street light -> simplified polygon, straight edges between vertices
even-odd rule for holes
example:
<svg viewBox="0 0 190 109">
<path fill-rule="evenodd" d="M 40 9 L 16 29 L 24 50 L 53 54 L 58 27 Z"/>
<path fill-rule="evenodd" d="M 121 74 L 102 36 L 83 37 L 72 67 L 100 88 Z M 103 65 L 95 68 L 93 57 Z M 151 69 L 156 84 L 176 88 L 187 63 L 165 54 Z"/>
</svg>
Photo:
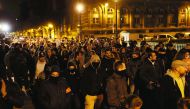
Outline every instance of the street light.
<svg viewBox="0 0 190 109">
<path fill-rule="evenodd" d="M 49 23 L 48 26 L 50 33 L 49 39 L 50 38 L 51 40 L 52 36 L 51 32 L 52 33 L 53 24 Z"/>
<path fill-rule="evenodd" d="M 105 5 L 107 8 L 109 4 L 106 2 Z"/>
<path fill-rule="evenodd" d="M 115 26 L 116 30 L 115 29 L 116 40 L 118 37 L 118 29 L 117 24 L 118 26 L 117 21 L 117 17 L 118 16 L 117 13 L 118 15 L 117 10 L 118 1 L 120 0 L 114 0 L 115 4 L 116 17 L 116 28 Z"/>
<path fill-rule="evenodd" d="M 84 10 L 84 4 L 80 3 L 77 3 L 76 8 L 76 9 L 79 14 L 79 26 L 78 24 L 79 30 L 79 41 L 81 41 L 82 33 L 81 19 L 81 14 Z"/>
<path fill-rule="evenodd" d="M 106 2 L 106 3 L 101 5 L 100 7 L 102 11 L 102 27 L 104 27 L 104 16 L 106 13 L 106 6 L 107 8 L 109 4 Z"/>
<path fill-rule="evenodd" d="M 11 29 L 10 25 L 6 23 L 2 23 L 1 25 L 0 23 L 0 31 L 5 32 L 9 32 Z"/>
</svg>

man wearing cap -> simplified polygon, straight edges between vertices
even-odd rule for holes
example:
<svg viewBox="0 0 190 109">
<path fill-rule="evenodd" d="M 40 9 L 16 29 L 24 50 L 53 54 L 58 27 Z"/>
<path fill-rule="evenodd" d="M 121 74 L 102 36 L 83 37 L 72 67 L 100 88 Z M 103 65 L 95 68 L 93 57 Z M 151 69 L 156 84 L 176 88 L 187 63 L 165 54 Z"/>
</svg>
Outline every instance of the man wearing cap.
<svg viewBox="0 0 190 109">
<path fill-rule="evenodd" d="M 187 63 L 183 61 L 179 60 L 174 60 L 176 61 L 173 61 L 171 65 L 171 69 L 168 70 L 166 74 L 163 78 L 161 86 L 162 86 L 163 96 L 163 103 L 164 109 L 177 109 L 177 101 L 181 98 L 182 98 L 186 97 L 186 93 L 185 93 L 187 89 L 187 83 L 186 85 L 185 75 L 187 71 Z"/>
<path fill-rule="evenodd" d="M 34 93 L 34 101 L 33 99 L 36 109 L 69 109 L 69 101 L 71 90 L 69 86 L 67 84 L 65 79 L 60 77 L 60 68 L 57 66 L 52 66 L 51 69 L 50 78 L 47 80 L 43 81 L 40 85 L 35 88 Z"/>
</svg>

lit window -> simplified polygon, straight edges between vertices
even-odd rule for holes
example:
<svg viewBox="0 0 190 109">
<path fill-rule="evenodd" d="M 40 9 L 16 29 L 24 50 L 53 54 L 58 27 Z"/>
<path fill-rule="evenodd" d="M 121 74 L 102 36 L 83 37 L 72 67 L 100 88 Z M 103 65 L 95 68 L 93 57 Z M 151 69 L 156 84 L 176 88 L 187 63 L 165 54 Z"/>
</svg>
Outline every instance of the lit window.
<svg viewBox="0 0 190 109">
<path fill-rule="evenodd" d="M 183 9 L 182 8 L 181 13 L 185 13 L 185 9 Z"/>
<path fill-rule="evenodd" d="M 170 15 L 172 16 L 169 16 L 169 20 L 168 21 L 169 23 L 173 23 L 174 21 L 174 16 Z"/>
<path fill-rule="evenodd" d="M 109 24 L 113 24 L 113 18 L 108 18 L 107 24 L 108 23 Z"/>
<path fill-rule="evenodd" d="M 135 25 L 136 24 L 140 24 L 140 18 L 134 18 Z"/>
<path fill-rule="evenodd" d="M 109 8 L 108 11 L 109 14 L 113 13 L 113 9 L 111 8 Z"/>
<path fill-rule="evenodd" d="M 99 24 L 99 18 L 93 18 L 93 24 Z"/>
<path fill-rule="evenodd" d="M 95 8 L 93 8 L 93 14 L 97 14 L 98 12 L 99 11 Z"/>
<path fill-rule="evenodd" d="M 185 23 L 185 19 L 181 19 L 181 23 Z"/>
</svg>

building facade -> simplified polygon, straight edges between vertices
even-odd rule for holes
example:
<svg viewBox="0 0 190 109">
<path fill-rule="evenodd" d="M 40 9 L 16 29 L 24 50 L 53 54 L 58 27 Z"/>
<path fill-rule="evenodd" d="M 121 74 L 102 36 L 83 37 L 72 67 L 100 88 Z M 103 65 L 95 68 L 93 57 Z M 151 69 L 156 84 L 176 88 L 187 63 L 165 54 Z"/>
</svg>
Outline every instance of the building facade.
<svg viewBox="0 0 190 109">
<path fill-rule="evenodd" d="M 124 31 L 133 32 L 146 32 L 171 31 L 173 28 L 173 31 L 183 30 L 187 30 L 190 26 L 190 1 L 184 0 L 123 0 L 47 0 L 45 3 L 45 0 L 29 0 L 28 5 L 24 4 L 22 10 L 28 9 L 29 11 L 23 13 L 23 19 L 22 24 L 23 28 L 29 30 L 26 30 L 26 34 L 38 34 L 42 36 L 49 36 L 53 30 L 55 37 L 61 37 L 66 36 L 73 35 L 73 33 L 79 33 L 81 28 L 83 36 L 87 36 L 95 34 L 114 34 L 116 31 L 116 25 L 117 23 L 118 32 Z M 79 2 L 84 3 L 84 12 L 78 13 L 75 6 Z M 53 29 L 48 28 L 44 33 L 40 28 L 47 28 L 43 25 L 47 25 L 47 22 L 51 22 L 55 25 Z M 24 14 L 27 13 L 27 15 Z"/>
<path fill-rule="evenodd" d="M 134 1 L 126 0 L 119 0 L 116 2 L 113 0 L 94 0 L 96 1 L 91 1 L 85 2 L 85 10 L 82 14 L 82 29 L 84 33 L 95 34 L 99 34 L 114 33 L 114 32 L 116 28 L 116 20 L 117 22 L 117 26 L 119 31 L 126 30 L 130 32 L 138 32 L 134 30 L 145 30 L 141 32 L 151 31 L 149 30 L 156 31 L 162 31 L 158 29 L 167 29 L 176 28 L 174 29 L 183 28 L 189 28 L 190 24 L 190 2 L 186 1 L 168 0 L 163 1 L 163 0 L 152 1 L 150 0 L 132 0 Z M 72 26 L 76 27 L 78 26 L 74 25 Z M 116 18 L 116 14 L 117 12 L 117 16 Z M 73 21 L 77 21 L 76 19 Z M 76 12 L 75 15 L 77 16 Z M 77 24 L 79 23 L 74 23 Z"/>
</svg>

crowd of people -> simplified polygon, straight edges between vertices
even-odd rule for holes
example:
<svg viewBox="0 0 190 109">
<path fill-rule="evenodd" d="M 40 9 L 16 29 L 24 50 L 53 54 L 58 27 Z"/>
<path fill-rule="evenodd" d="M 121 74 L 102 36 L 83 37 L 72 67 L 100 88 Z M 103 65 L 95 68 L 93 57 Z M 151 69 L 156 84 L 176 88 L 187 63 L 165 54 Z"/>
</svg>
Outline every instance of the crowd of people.
<svg viewBox="0 0 190 109">
<path fill-rule="evenodd" d="M 0 109 L 13 109 L 13 107 L 22 107 L 24 104 L 24 96 L 30 96 L 36 109 L 190 109 L 190 100 L 188 99 L 190 96 L 190 44 L 186 44 L 184 48 L 179 51 L 175 50 L 175 45 L 171 42 L 164 44 L 160 42 L 152 50 L 149 44 L 144 41 L 138 47 L 136 41 L 130 41 L 128 44 L 124 42 L 122 44 L 118 43 L 113 40 L 87 40 L 80 42 L 70 41 L 60 41 L 59 43 L 55 43 L 42 41 L 39 43 L 30 43 L 26 42 L 5 44 L 2 40 L 0 46 L 0 71 L 1 87 Z"/>
</svg>

